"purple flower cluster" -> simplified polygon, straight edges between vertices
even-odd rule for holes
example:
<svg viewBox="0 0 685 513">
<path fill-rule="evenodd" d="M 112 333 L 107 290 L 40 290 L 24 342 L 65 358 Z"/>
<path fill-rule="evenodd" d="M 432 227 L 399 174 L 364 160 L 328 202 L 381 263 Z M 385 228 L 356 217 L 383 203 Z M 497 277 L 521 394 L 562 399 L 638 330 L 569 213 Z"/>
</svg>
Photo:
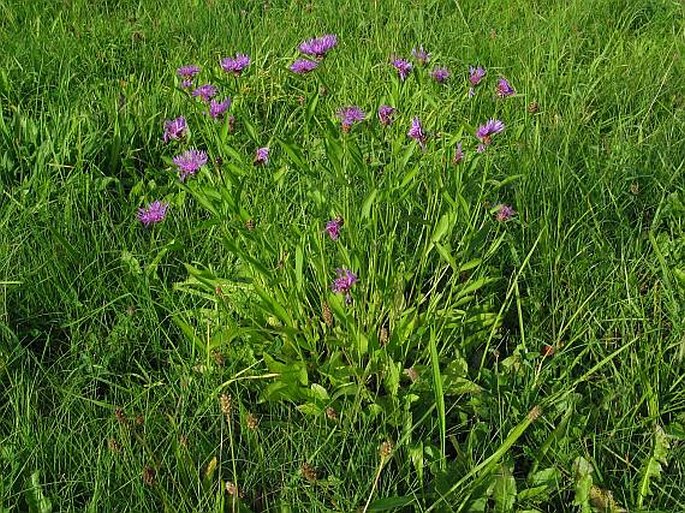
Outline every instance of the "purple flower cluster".
<svg viewBox="0 0 685 513">
<path fill-rule="evenodd" d="M 245 54 L 238 53 L 233 57 L 228 57 L 221 59 L 220 64 L 221 67 L 225 72 L 233 74 L 235 76 L 240 76 L 244 70 L 248 67 L 251 61 L 249 56 Z"/>
<path fill-rule="evenodd" d="M 452 161 L 454 165 L 458 164 L 463 161 L 464 157 L 464 153 L 461 142 L 459 142 L 456 147 L 454 156 Z"/>
<path fill-rule="evenodd" d="M 195 149 L 190 149 L 172 159 L 178 169 L 181 182 L 185 180 L 188 176 L 193 175 L 203 166 L 207 163 L 208 159 L 207 155 L 204 151 L 200 151 Z"/>
<path fill-rule="evenodd" d="M 337 36 L 333 34 L 326 34 L 326 35 L 308 40 L 301 43 L 298 48 L 301 53 L 318 59 L 323 59 L 329 51 L 337 46 Z"/>
<path fill-rule="evenodd" d="M 301 75 L 306 74 L 312 71 L 317 68 L 318 62 L 305 59 L 297 59 L 289 68 L 293 73 Z"/>
<path fill-rule="evenodd" d="M 428 63 L 432 55 L 424 50 L 423 45 L 418 48 L 413 48 L 411 54 L 417 61 L 420 65 L 424 65 Z"/>
<path fill-rule="evenodd" d="M 510 205 L 502 204 L 498 208 L 496 216 L 496 220 L 500 222 L 505 222 L 512 218 L 516 213 L 514 209 Z"/>
<path fill-rule="evenodd" d="M 187 65 L 186 66 L 182 66 L 177 69 L 177 73 L 178 77 L 182 79 L 181 86 L 185 89 L 190 88 L 192 85 L 193 78 L 200 73 L 201 69 L 198 65 Z"/>
<path fill-rule="evenodd" d="M 480 66 L 476 67 L 470 66 L 469 69 L 469 80 L 472 86 L 477 86 L 484 78 L 486 74 L 486 70 Z"/>
<path fill-rule="evenodd" d="M 350 269 L 340 268 L 336 270 L 337 277 L 333 282 L 331 288 L 333 293 L 340 293 L 345 294 L 345 300 L 347 304 L 351 304 L 352 300 L 350 291 L 353 285 L 358 282 L 358 277 Z"/>
<path fill-rule="evenodd" d="M 500 77 L 497 84 L 496 89 L 496 93 L 498 97 L 502 98 L 514 95 L 515 91 L 508 82 L 506 78 Z"/>
<path fill-rule="evenodd" d="M 338 240 L 340 234 L 340 230 L 344 223 L 343 218 L 339 216 L 331 220 L 326 223 L 325 230 L 329 237 L 334 241 Z"/>
<path fill-rule="evenodd" d="M 432 78 L 438 83 L 442 84 L 446 82 L 450 76 L 450 73 L 448 69 L 443 67 L 439 67 L 434 69 L 431 73 Z"/>
<path fill-rule="evenodd" d="M 163 140 L 166 144 L 170 140 L 177 140 L 181 139 L 186 135 L 188 131 L 188 127 L 185 118 L 182 116 L 172 120 L 166 120 L 164 124 L 164 129 Z"/>
<path fill-rule="evenodd" d="M 415 140 L 419 145 L 424 150 L 427 137 L 424 131 L 421 123 L 418 117 L 413 117 L 410 128 L 407 133 L 407 136 Z"/>
<path fill-rule="evenodd" d="M 205 84 L 196 88 L 192 93 L 192 97 L 199 97 L 203 101 L 207 103 L 217 94 L 217 89 L 215 85 L 209 84 Z"/>
<path fill-rule="evenodd" d="M 342 129 L 345 133 L 349 132 L 352 126 L 358 122 L 363 121 L 366 117 L 365 113 L 357 106 L 350 106 L 339 109 L 336 115 L 341 123 Z"/>
<path fill-rule="evenodd" d="M 378 118 L 380 122 L 383 126 L 389 126 L 393 121 L 393 116 L 395 112 L 395 108 L 391 106 L 387 105 L 381 105 L 378 110 Z"/>
<path fill-rule="evenodd" d="M 209 112 L 210 116 L 214 119 L 222 119 L 226 112 L 231 106 L 231 99 L 228 97 L 221 102 L 211 99 L 209 107 Z"/>
<path fill-rule="evenodd" d="M 399 58 L 395 58 L 391 60 L 391 64 L 396 70 L 401 81 L 405 81 L 413 69 L 413 65 L 409 61 Z"/>
<path fill-rule="evenodd" d="M 504 124 L 501 120 L 491 119 L 477 128 L 475 136 L 481 141 L 477 148 L 478 153 L 482 153 L 491 142 L 491 139 L 493 135 L 500 133 L 506 128 Z"/>
<path fill-rule="evenodd" d="M 137 219 L 146 227 L 160 222 L 164 220 L 166 216 L 168 207 L 168 203 L 159 201 L 154 201 L 144 208 L 138 208 Z"/>
<path fill-rule="evenodd" d="M 254 165 L 264 165 L 268 163 L 269 157 L 269 153 L 270 151 L 268 147 L 263 147 L 257 149 L 255 153 Z"/>
</svg>

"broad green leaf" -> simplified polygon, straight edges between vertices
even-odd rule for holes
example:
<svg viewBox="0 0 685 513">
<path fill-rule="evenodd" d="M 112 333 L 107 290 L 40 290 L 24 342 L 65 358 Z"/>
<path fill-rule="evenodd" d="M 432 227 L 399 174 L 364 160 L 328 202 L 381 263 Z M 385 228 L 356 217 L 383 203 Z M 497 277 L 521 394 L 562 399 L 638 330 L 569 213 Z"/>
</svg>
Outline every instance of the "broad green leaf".
<svg viewBox="0 0 685 513">
<path fill-rule="evenodd" d="M 642 469 L 637 502 L 638 508 L 642 508 L 645 498 L 653 493 L 650 488 L 651 480 L 661 478 L 662 465 L 667 464 L 667 457 L 670 446 L 668 436 L 660 425 L 656 425 L 654 429 L 653 446 L 650 456 L 645 463 Z"/>
<path fill-rule="evenodd" d="M 513 511 L 514 505 L 516 499 L 517 491 L 516 482 L 507 465 L 500 465 L 495 477 L 493 491 L 493 498 L 495 502 L 495 512 L 500 513 L 507 513 Z"/>
</svg>

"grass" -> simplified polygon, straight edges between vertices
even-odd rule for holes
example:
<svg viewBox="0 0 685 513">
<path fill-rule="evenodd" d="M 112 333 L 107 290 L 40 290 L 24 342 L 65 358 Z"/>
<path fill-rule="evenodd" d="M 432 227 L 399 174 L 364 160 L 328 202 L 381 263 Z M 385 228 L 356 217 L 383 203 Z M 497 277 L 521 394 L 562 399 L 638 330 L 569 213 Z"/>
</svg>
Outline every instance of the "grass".
<svg viewBox="0 0 685 513">
<path fill-rule="evenodd" d="M 679 511 L 685 509 L 685 334 L 683 317 L 685 257 L 683 4 L 674 1 L 462 2 L 323 2 L 111 1 L 17 2 L 0 3 L 0 101 L 0 511 Z M 175 87 L 175 68 L 197 62 L 233 101 L 236 132 L 226 135 Z M 180 185 L 169 160 L 183 146 L 162 144 L 162 121 L 184 114 L 190 120 L 192 144 L 224 159 Z M 434 84 L 420 68 L 401 86 L 387 62 L 421 44 L 454 73 L 446 87 Z M 330 31 L 341 43 L 311 76 L 295 77 L 287 71 L 300 41 Z M 473 153 L 474 128 L 494 116 L 508 125 L 481 157 Z M 160 197 L 172 203 L 164 223 L 146 230 L 134 219 L 138 207 Z M 219 58 L 242 51 L 253 57 L 246 76 L 233 80 L 212 70 Z M 359 273 L 351 306 L 329 291 L 336 266 Z M 371 117 L 342 137 L 333 116 L 339 107 L 358 103 Z M 405 137 L 413 115 L 421 116 L 429 136 L 425 153 Z M 467 66 L 479 63 L 489 72 L 473 99 L 467 97 Z M 383 131 L 375 120 L 375 108 L 385 101 L 399 108 L 394 125 Z M 322 236 L 324 222 L 339 213 L 346 220 L 336 244 Z M 497 100 L 492 93 L 497 75 L 508 77 L 518 94 Z M 268 167 L 251 166 L 253 150 L 267 144 L 273 151 Z M 493 219 L 499 203 L 513 204 L 518 215 L 504 224 Z M 458 139 L 469 145 L 464 164 L 449 164 Z M 241 493 L 226 493 L 227 482 Z"/>
</svg>

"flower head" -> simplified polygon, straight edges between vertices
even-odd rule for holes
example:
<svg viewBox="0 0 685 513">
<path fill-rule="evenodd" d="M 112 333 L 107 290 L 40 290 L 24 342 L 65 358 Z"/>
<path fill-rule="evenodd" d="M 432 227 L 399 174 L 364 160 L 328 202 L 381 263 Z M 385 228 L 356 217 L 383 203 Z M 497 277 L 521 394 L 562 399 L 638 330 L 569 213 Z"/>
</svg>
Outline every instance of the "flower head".
<svg viewBox="0 0 685 513">
<path fill-rule="evenodd" d="M 193 175 L 203 166 L 207 163 L 208 158 L 205 152 L 194 149 L 190 149 L 173 158 L 173 163 L 177 166 L 181 181 L 184 181 L 189 175 Z"/>
<path fill-rule="evenodd" d="M 514 209 L 510 206 L 505 204 L 501 204 L 498 208 L 496 216 L 496 220 L 500 222 L 505 222 L 512 218 L 516 213 Z"/>
<path fill-rule="evenodd" d="M 421 123 L 418 117 L 413 117 L 410 128 L 407 133 L 407 136 L 413 139 L 418 142 L 419 146 L 424 150 L 427 137 L 424 131 Z"/>
<path fill-rule="evenodd" d="M 182 84 L 185 88 L 190 86 L 185 84 L 192 84 L 192 80 L 196 75 L 200 73 L 201 69 L 198 65 L 187 65 L 186 66 L 182 66 L 177 69 L 177 76 L 183 80 Z"/>
<path fill-rule="evenodd" d="M 486 74 L 486 70 L 479 66 L 477 67 L 469 66 L 469 80 L 472 85 L 476 86 L 482 81 Z"/>
<path fill-rule="evenodd" d="M 413 65 L 408 61 L 400 58 L 396 58 L 391 61 L 392 66 L 397 70 L 400 80 L 403 81 L 407 78 L 413 69 Z"/>
<path fill-rule="evenodd" d="M 461 141 L 459 142 L 456 147 L 455 153 L 453 158 L 452 161 L 454 165 L 458 164 L 463 161 L 464 157 L 464 154 Z"/>
<path fill-rule="evenodd" d="M 237 76 L 241 75 L 244 70 L 248 67 L 250 63 L 250 59 L 248 55 L 239 53 L 232 58 L 228 56 L 220 61 L 220 65 L 225 72 L 231 73 Z"/>
<path fill-rule="evenodd" d="M 187 134 L 188 128 L 185 118 L 182 116 L 172 120 L 166 120 L 164 123 L 164 129 L 163 140 L 165 143 L 171 140 L 178 140 L 182 138 Z"/>
<path fill-rule="evenodd" d="M 221 103 L 213 99 L 210 102 L 209 108 L 209 112 L 210 116 L 214 119 L 221 119 L 230 107 L 232 102 L 230 98 L 226 98 Z"/>
<path fill-rule="evenodd" d="M 347 133 L 355 123 L 359 122 L 364 120 L 366 116 L 364 112 L 357 106 L 350 106 L 339 109 L 336 114 L 341 123 L 342 128 L 343 132 Z"/>
<path fill-rule="evenodd" d="M 479 126 L 476 132 L 476 137 L 480 140 L 482 145 L 486 146 L 490 144 L 492 136 L 501 132 L 505 129 L 504 123 L 500 120 L 490 119 L 483 125 Z"/>
<path fill-rule="evenodd" d="M 257 149 L 255 153 L 254 164 L 257 165 L 263 165 L 268 163 L 269 157 L 269 151 L 270 151 L 268 147 L 263 147 Z"/>
<path fill-rule="evenodd" d="M 424 50 L 423 45 L 418 48 L 413 48 L 411 53 L 413 57 L 417 60 L 419 64 L 424 65 L 428 63 L 432 55 Z"/>
<path fill-rule="evenodd" d="M 301 43 L 298 48 L 301 53 L 320 59 L 324 58 L 327 53 L 335 47 L 337 46 L 337 36 L 333 34 L 327 34 L 320 37 L 308 40 Z"/>
<path fill-rule="evenodd" d="M 341 293 L 345 294 L 345 299 L 347 304 L 352 303 L 352 298 L 350 292 L 351 287 L 358 281 L 358 276 L 348 269 L 336 269 L 337 278 L 334 280 L 331 288 L 333 293 Z"/>
<path fill-rule="evenodd" d="M 158 223 L 165 219 L 168 206 L 168 203 L 159 201 L 154 201 L 144 208 L 138 208 L 137 219 L 144 225 L 147 226 Z"/>
<path fill-rule="evenodd" d="M 328 221 L 326 224 L 325 230 L 329 236 L 333 241 L 338 240 L 340 234 L 340 230 L 344 223 L 343 219 L 341 217 L 337 217 Z"/>
<path fill-rule="evenodd" d="M 395 110 L 392 106 L 386 105 L 381 105 L 378 110 L 378 118 L 380 122 L 384 126 L 389 126 L 393 121 L 393 117 Z"/>
<path fill-rule="evenodd" d="M 430 74 L 437 83 L 442 84 L 446 82 L 450 76 L 450 73 L 448 69 L 443 67 L 439 67 L 434 69 Z"/>
<path fill-rule="evenodd" d="M 198 87 L 192 92 L 192 96 L 201 98 L 205 102 L 209 102 L 217 93 L 217 89 L 214 85 L 210 84 L 205 84 Z"/>
<path fill-rule="evenodd" d="M 496 95 L 502 98 L 514 95 L 515 91 L 508 82 L 506 78 L 500 77 L 497 84 L 496 89 Z"/>
<path fill-rule="evenodd" d="M 293 73 L 302 75 L 310 72 L 314 70 L 318 66 L 318 62 L 305 59 L 297 59 L 289 68 Z"/>
</svg>

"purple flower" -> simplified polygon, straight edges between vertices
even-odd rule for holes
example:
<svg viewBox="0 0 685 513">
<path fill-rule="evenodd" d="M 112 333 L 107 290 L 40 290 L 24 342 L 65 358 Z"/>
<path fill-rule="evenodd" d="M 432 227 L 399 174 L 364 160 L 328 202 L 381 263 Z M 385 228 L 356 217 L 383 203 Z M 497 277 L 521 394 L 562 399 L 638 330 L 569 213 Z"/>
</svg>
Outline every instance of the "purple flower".
<svg viewBox="0 0 685 513">
<path fill-rule="evenodd" d="M 483 153 L 486 149 L 486 145 L 482 143 L 480 143 L 477 145 L 476 152 L 479 153 Z"/>
<path fill-rule="evenodd" d="M 337 217 L 328 221 L 326 225 L 325 230 L 332 240 L 334 241 L 338 240 L 340 233 L 340 229 L 344 223 L 343 219 L 341 217 Z"/>
<path fill-rule="evenodd" d="M 346 303 L 349 304 L 353 301 L 350 292 L 351 287 L 358 281 L 358 277 L 348 269 L 336 269 L 337 278 L 334 280 L 331 288 L 333 293 L 344 293 Z"/>
<path fill-rule="evenodd" d="M 208 84 L 204 84 L 195 89 L 192 93 L 192 97 L 199 97 L 205 102 L 209 102 L 217 93 L 217 89 L 214 85 Z"/>
<path fill-rule="evenodd" d="M 163 140 L 165 143 L 172 139 L 174 140 L 178 140 L 182 138 L 187 134 L 188 128 L 185 118 L 182 116 L 172 120 L 166 120 L 164 123 L 164 129 Z"/>
<path fill-rule="evenodd" d="M 308 40 L 301 43 L 298 48 L 301 53 L 320 59 L 324 58 L 327 53 L 337 45 L 337 36 L 333 34 L 327 34 L 320 37 Z"/>
<path fill-rule="evenodd" d="M 463 143 L 459 142 L 456 147 L 455 153 L 452 161 L 454 165 L 458 164 L 463 161 L 464 157 L 464 153 L 462 148 L 462 144 Z"/>
<path fill-rule="evenodd" d="M 314 70 L 318 66 L 318 62 L 305 59 L 297 59 L 289 68 L 292 72 L 300 75 L 308 73 Z"/>
<path fill-rule="evenodd" d="M 411 126 L 406 135 L 418 142 L 419 146 L 423 149 L 425 149 L 426 135 L 423 130 L 421 123 L 418 117 L 414 117 L 411 122 Z"/>
<path fill-rule="evenodd" d="M 496 89 L 496 95 L 502 98 L 514 95 L 515 91 L 504 77 L 500 77 L 497 84 Z"/>
<path fill-rule="evenodd" d="M 448 69 L 443 67 L 439 67 L 434 69 L 431 73 L 431 75 L 436 82 L 440 84 L 445 83 L 450 76 L 450 73 Z"/>
<path fill-rule="evenodd" d="M 423 45 L 418 48 L 413 48 L 412 53 L 413 57 L 420 63 L 418 64 L 424 65 L 428 63 L 432 55 L 424 50 Z"/>
<path fill-rule="evenodd" d="M 158 223 L 165 219 L 168 206 L 168 203 L 159 201 L 154 201 L 145 208 L 138 208 L 137 219 L 146 226 Z"/>
<path fill-rule="evenodd" d="M 194 175 L 200 168 L 206 164 L 208 159 L 207 154 L 203 151 L 199 151 L 195 149 L 190 149 L 173 158 L 173 163 L 177 166 L 181 181 L 184 181 L 190 175 Z"/>
<path fill-rule="evenodd" d="M 366 116 L 364 112 L 357 106 L 350 106 L 339 109 L 336 115 L 341 122 L 343 132 L 347 133 L 355 123 L 359 122 L 364 120 Z"/>
<path fill-rule="evenodd" d="M 185 65 L 187 66 L 182 66 L 177 69 L 177 74 L 179 78 L 183 79 L 181 83 L 183 88 L 189 88 L 192 84 L 192 80 L 201 70 L 200 66 L 194 65 Z"/>
<path fill-rule="evenodd" d="M 237 76 L 241 75 L 244 70 L 249 66 L 250 62 L 250 58 L 246 54 L 242 54 L 238 53 L 232 58 L 228 57 L 221 60 L 220 65 L 225 72 L 231 73 Z"/>
<path fill-rule="evenodd" d="M 210 116 L 214 119 L 222 119 L 225 113 L 230 107 L 232 102 L 230 98 L 226 98 L 221 102 L 211 99 L 209 107 L 209 112 Z"/>
<path fill-rule="evenodd" d="M 471 66 L 469 68 L 469 80 L 472 85 L 476 86 L 482 81 L 486 74 L 486 70 L 479 66 L 475 68 Z"/>
<path fill-rule="evenodd" d="M 268 147 L 263 147 L 256 150 L 254 161 L 254 165 L 264 165 L 268 163 L 269 155 L 269 151 L 270 151 Z"/>
<path fill-rule="evenodd" d="M 516 213 L 514 209 L 510 206 L 505 204 L 500 204 L 496 216 L 496 220 L 500 222 L 505 222 L 512 218 Z"/>
<path fill-rule="evenodd" d="M 381 105 L 378 110 L 378 116 L 380 123 L 384 126 L 390 125 L 393 121 L 393 116 L 396 109 L 391 106 L 387 105 Z"/>
<path fill-rule="evenodd" d="M 484 151 L 484 147 L 490 144 L 492 136 L 501 132 L 506 128 L 504 124 L 501 120 L 489 119 L 485 124 L 480 126 L 477 130 L 475 135 L 481 142 L 483 148 L 477 151 L 481 152 Z"/>
<path fill-rule="evenodd" d="M 396 58 L 391 61 L 392 66 L 397 70 L 400 80 L 404 81 L 409 75 L 413 69 L 413 65 L 408 61 L 398 58 Z"/>
</svg>

